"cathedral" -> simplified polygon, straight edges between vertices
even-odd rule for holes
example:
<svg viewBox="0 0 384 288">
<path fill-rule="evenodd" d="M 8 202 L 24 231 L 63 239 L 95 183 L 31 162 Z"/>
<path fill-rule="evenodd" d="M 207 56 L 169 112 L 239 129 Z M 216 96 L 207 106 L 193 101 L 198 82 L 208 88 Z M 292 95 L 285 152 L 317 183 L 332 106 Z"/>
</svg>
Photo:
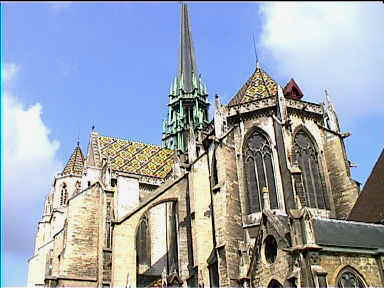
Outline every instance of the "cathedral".
<svg viewBox="0 0 384 288">
<path fill-rule="evenodd" d="M 350 214 L 361 193 L 359 183 L 352 179 L 344 142 L 349 133 L 343 133 L 339 124 L 337 114 L 325 90 L 325 103 L 319 104 L 305 101 L 301 89 L 293 79 L 281 87 L 258 63 L 253 73 L 227 104 L 222 104 L 219 95 L 215 96 L 213 120 L 209 119 L 208 90 L 197 68 L 187 4 L 181 4 L 179 66 L 168 95 L 168 115 L 162 124 L 162 146 L 154 145 L 101 135 L 92 128 L 86 153 L 77 145 L 61 173 L 54 177 L 50 191 L 47 195 L 41 219 L 38 223 L 33 254 L 28 260 L 28 287 L 270 287 L 384 287 L 384 213 L 378 218 L 358 218 L 370 206 L 363 203 L 356 208 L 351 220 Z M 384 189 L 373 182 L 383 176 L 372 176 L 371 189 Z M 383 171 L 384 155 L 376 166 Z"/>
</svg>

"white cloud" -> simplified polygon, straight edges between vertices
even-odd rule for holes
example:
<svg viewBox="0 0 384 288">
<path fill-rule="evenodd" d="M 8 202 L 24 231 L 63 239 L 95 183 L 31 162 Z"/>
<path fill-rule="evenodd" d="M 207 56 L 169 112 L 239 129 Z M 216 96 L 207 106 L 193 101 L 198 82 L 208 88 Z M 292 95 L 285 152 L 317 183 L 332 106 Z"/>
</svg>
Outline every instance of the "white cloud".
<svg viewBox="0 0 384 288">
<path fill-rule="evenodd" d="M 16 64 L 12 63 L 5 63 L 4 65 L 4 69 L 2 75 L 2 80 L 5 85 L 8 86 L 10 82 L 15 76 L 19 68 Z"/>
<path fill-rule="evenodd" d="M 319 102 L 323 100 L 323 92 L 325 88 L 329 89 L 331 96 L 342 119 L 349 120 L 353 117 L 366 115 L 368 113 L 382 113 L 384 106 L 382 98 L 382 81 L 384 73 L 384 34 L 381 30 L 384 25 L 384 5 L 380 3 L 297 3 L 267 3 L 261 5 L 260 11 L 263 21 L 261 36 L 260 40 L 263 48 L 271 54 L 276 61 L 278 74 L 287 80 L 292 77 L 296 80 L 303 91 L 307 100 Z"/>
<path fill-rule="evenodd" d="M 71 1 L 47 1 L 47 2 L 50 6 L 50 7 L 53 11 L 58 12 L 70 7 L 73 2 Z"/>
<path fill-rule="evenodd" d="M 25 107 L 21 101 L 11 94 L 10 88 L 4 91 L 5 113 L 5 171 L 4 175 L 5 179 L 5 247 L 8 252 L 21 254 L 26 252 L 26 257 L 31 255 L 34 235 L 37 221 L 41 215 L 44 197 L 49 191 L 49 186 L 56 171 L 64 166 L 57 160 L 56 153 L 59 147 L 59 141 L 49 139 L 50 132 L 42 120 L 42 108 L 41 104 L 37 103 L 30 107 Z M 8 84 L 14 81 L 18 69 L 14 69 L 15 64 L 5 64 L 4 70 Z"/>
</svg>

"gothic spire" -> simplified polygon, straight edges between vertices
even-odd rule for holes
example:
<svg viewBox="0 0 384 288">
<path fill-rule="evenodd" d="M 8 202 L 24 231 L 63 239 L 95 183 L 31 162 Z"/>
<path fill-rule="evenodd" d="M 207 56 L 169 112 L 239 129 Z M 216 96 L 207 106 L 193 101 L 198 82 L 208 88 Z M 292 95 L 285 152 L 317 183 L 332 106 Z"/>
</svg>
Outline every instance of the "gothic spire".
<svg viewBox="0 0 384 288">
<path fill-rule="evenodd" d="M 195 56 L 192 38 L 191 27 L 189 22 L 189 18 L 187 4 L 183 3 L 181 5 L 181 21 L 180 40 L 179 63 L 179 79 L 182 79 L 183 83 L 183 87 L 185 92 L 190 92 L 193 88 L 193 73 L 196 78 L 198 73 L 195 60 Z"/>
<path fill-rule="evenodd" d="M 180 150 L 184 152 L 188 151 L 188 134 L 190 134 L 190 125 L 196 134 L 197 130 L 201 130 L 209 123 L 208 118 L 208 110 L 209 106 L 207 89 L 200 76 L 197 70 L 193 44 L 192 39 L 187 4 L 181 3 L 181 20 L 178 74 L 173 81 L 170 88 L 168 110 L 168 119 L 163 121 L 163 133 L 162 137 L 163 145 L 170 149 Z"/>
<path fill-rule="evenodd" d="M 64 175 L 74 174 L 75 175 L 81 176 L 84 165 L 84 157 L 78 142 L 77 146 L 75 148 L 62 173 Z"/>
</svg>

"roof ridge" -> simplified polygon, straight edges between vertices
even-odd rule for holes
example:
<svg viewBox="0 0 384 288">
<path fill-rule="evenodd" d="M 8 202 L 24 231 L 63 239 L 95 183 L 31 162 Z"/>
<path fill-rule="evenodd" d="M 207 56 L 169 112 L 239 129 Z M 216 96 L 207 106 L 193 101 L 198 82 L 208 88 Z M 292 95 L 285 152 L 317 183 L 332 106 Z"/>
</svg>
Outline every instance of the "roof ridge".
<svg viewBox="0 0 384 288">
<path fill-rule="evenodd" d="M 138 144 L 142 144 L 146 145 L 157 146 L 162 148 L 164 147 L 161 147 L 161 144 L 155 144 L 147 143 L 140 141 L 134 141 L 129 139 L 123 138 L 121 138 L 109 136 L 99 134 L 98 137 L 105 137 L 110 138 L 115 140 L 119 140 L 126 141 Z M 165 147 L 164 148 L 170 150 L 172 150 Z"/>
<path fill-rule="evenodd" d="M 313 219 L 319 220 L 323 220 L 331 222 L 341 222 L 351 224 L 357 224 L 370 226 L 383 227 L 384 229 L 384 226 L 382 224 L 370 223 L 357 221 L 351 220 L 344 220 L 338 219 L 326 218 L 318 216 L 314 216 Z"/>
</svg>

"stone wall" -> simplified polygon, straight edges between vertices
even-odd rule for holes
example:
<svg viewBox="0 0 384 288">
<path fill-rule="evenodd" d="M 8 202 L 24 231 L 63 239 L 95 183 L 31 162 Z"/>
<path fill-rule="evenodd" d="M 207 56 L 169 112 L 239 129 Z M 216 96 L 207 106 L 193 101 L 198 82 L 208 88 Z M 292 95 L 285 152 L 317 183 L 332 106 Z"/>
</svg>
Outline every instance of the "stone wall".
<svg viewBox="0 0 384 288">
<path fill-rule="evenodd" d="M 46 268 L 47 259 L 49 251 L 52 249 L 53 245 L 53 241 L 51 241 L 46 244 L 38 249 L 39 250 L 35 252 L 35 255 L 28 260 L 28 278 L 27 283 L 28 287 L 32 287 L 36 285 L 44 285 L 44 280 Z"/>
<path fill-rule="evenodd" d="M 193 165 L 189 174 L 190 191 L 192 204 L 191 212 L 194 213 L 193 228 L 192 232 L 194 237 L 194 244 L 193 248 L 194 252 L 194 266 L 198 266 L 200 281 L 203 281 L 205 285 L 209 285 L 209 277 L 207 260 L 213 249 L 213 237 L 210 204 L 211 204 L 209 171 L 208 166 L 207 155 L 203 154 Z"/>
<path fill-rule="evenodd" d="M 328 132 L 326 136 L 325 155 L 327 161 L 328 171 L 332 189 L 336 215 L 337 219 L 346 219 L 358 197 L 359 187 L 352 179 L 350 175 L 350 169 L 347 160 L 343 140 L 339 138 L 339 137 Z"/>
<path fill-rule="evenodd" d="M 135 244 L 137 228 L 141 217 L 153 207 L 161 203 L 169 201 L 177 201 L 178 225 L 179 232 L 178 239 L 179 248 L 178 252 L 179 258 L 179 267 L 181 276 L 184 280 L 188 275 L 188 243 L 186 233 L 186 194 L 188 182 L 184 175 L 177 179 L 164 184 L 156 192 L 153 196 L 150 201 L 144 203 L 135 209 L 135 210 L 120 221 L 114 224 L 112 262 L 112 286 L 127 286 L 136 287 L 136 249 Z"/>
<path fill-rule="evenodd" d="M 384 284 L 380 278 L 380 274 L 379 267 L 374 256 L 365 254 L 350 253 L 334 252 L 322 252 L 320 255 L 320 264 L 328 273 L 327 277 L 328 287 L 337 287 L 337 277 L 342 269 L 349 266 L 356 270 L 363 278 L 369 287 L 383 287 Z"/>
<path fill-rule="evenodd" d="M 84 277 L 89 278 L 97 278 L 98 262 L 98 257 L 99 237 L 100 205 L 100 196 L 102 192 L 100 184 L 96 183 L 78 195 L 69 202 L 67 222 L 68 220 L 67 235 L 68 235 L 66 244 L 62 271 L 64 276 L 71 277 L 80 278 Z"/>
</svg>

